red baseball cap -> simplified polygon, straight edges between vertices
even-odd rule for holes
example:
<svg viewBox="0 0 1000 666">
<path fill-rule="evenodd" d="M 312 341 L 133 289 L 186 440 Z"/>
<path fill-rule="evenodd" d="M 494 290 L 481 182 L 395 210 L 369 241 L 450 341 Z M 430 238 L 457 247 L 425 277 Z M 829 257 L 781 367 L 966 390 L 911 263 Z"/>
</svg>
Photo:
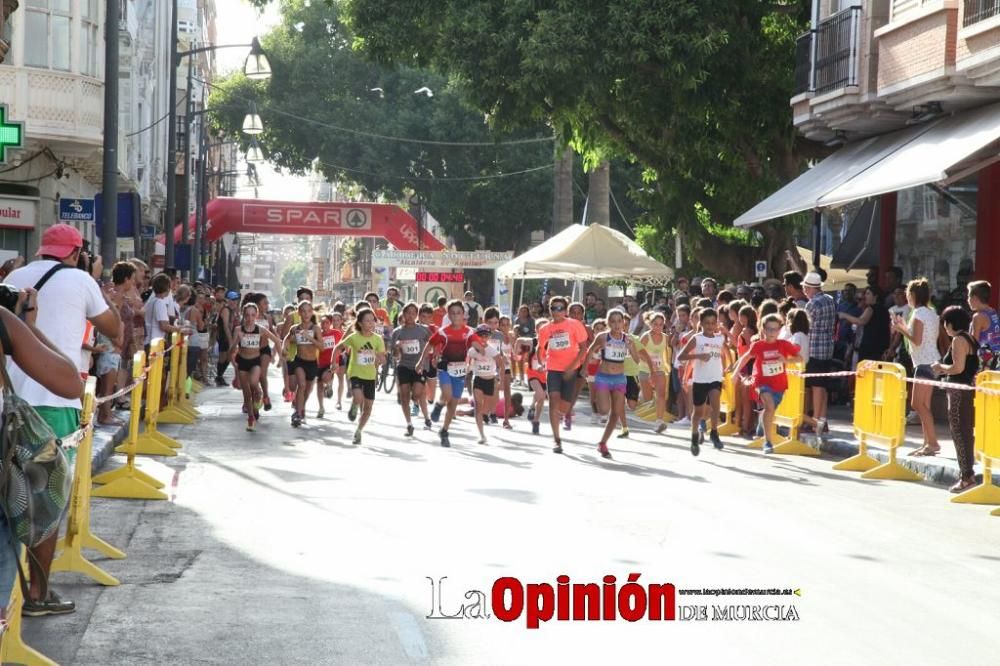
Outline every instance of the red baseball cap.
<svg viewBox="0 0 1000 666">
<path fill-rule="evenodd" d="M 63 259 L 69 256 L 75 250 L 83 247 L 83 240 L 79 231 L 72 226 L 65 224 L 56 224 L 45 230 L 42 236 L 42 242 L 35 256 L 47 255 Z"/>
</svg>

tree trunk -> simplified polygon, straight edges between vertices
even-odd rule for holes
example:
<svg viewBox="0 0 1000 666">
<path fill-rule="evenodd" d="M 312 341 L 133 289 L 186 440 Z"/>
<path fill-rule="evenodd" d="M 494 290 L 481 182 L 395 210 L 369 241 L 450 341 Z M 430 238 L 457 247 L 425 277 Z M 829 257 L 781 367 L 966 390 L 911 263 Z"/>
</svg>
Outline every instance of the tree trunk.
<svg viewBox="0 0 1000 666">
<path fill-rule="evenodd" d="M 587 224 L 599 224 L 610 227 L 610 170 L 608 161 L 604 161 L 589 174 L 588 193 L 588 205 Z"/>
<path fill-rule="evenodd" d="M 557 160 L 554 172 L 553 207 L 553 234 L 558 233 L 573 224 L 573 164 L 574 154 L 572 148 L 566 148 L 562 154 Z"/>
</svg>

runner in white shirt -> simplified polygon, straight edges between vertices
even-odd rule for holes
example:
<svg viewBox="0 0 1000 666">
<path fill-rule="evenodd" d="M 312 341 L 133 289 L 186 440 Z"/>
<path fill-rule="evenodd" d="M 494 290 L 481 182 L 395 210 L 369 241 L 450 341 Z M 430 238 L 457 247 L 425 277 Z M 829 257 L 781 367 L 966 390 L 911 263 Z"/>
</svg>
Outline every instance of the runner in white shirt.
<svg viewBox="0 0 1000 666">
<path fill-rule="evenodd" d="M 473 392 L 475 403 L 475 415 L 477 427 L 480 435 L 479 444 L 487 444 L 484 428 L 484 420 L 490 408 L 490 403 L 496 393 L 497 374 L 501 361 L 501 350 L 496 346 L 487 343 L 480 352 L 476 347 L 470 347 L 468 353 L 468 361 L 473 373 Z M 488 340 L 491 334 L 490 326 L 482 325 L 475 331 L 484 340 Z"/>
<path fill-rule="evenodd" d="M 691 451 L 694 456 L 699 454 L 703 436 L 698 430 L 698 425 L 701 420 L 710 420 L 710 438 L 715 449 L 722 449 L 723 445 L 717 430 L 720 417 L 720 399 L 725 368 L 728 363 L 728 349 L 725 343 L 725 337 L 717 334 L 718 320 L 716 310 L 706 309 L 700 313 L 701 332 L 690 339 L 679 354 L 681 361 L 693 361 L 692 371 L 693 385 L 692 393 L 695 413 L 692 419 Z"/>
</svg>

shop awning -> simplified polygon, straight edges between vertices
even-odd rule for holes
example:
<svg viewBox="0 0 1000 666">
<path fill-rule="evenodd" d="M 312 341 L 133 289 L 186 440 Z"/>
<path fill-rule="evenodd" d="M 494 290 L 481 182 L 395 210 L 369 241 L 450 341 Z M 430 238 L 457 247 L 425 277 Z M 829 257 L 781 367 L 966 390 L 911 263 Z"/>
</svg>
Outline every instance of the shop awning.
<svg viewBox="0 0 1000 666">
<path fill-rule="evenodd" d="M 922 125 L 848 144 L 736 219 L 734 225 L 742 227 L 752 226 L 768 220 L 807 210 L 839 206 L 848 202 L 929 183 L 946 181 L 996 155 L 997 151 L 995 144 L 1000 138 L 1000 104 L 994 104 Z"/>
</svg>

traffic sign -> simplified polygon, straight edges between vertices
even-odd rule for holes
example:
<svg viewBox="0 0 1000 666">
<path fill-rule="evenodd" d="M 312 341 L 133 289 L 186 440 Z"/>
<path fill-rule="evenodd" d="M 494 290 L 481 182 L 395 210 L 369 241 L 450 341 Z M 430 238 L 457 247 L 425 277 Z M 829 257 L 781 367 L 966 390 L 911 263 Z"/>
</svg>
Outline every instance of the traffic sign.
<svg viewBox="0 0 1000 666">
<path fill-rule="evenodd" d="M 65 198 L 59 198 L 59 220 L 65 222 L 89 222 L 91 223 L 95 221 L 95 199 L 83 199 L 77 198 L 73 199 Z"/>
<path fill-rule="evenodd" d="M 764 278 L 767 276 L 768 266 L 768 262 L 763 260 L 756 260 L 754 266 L 755 278 Z"/>
<path fill-rule="evenodd" d="M 8 120 L 8 108 L 6 104 L 0 104 L 0 164 L 6 163 L 6 151 L 8 148 L 17 149 L 23 148 L 24 144 L 24 123 L 12 121 Z"/>
</svg>

